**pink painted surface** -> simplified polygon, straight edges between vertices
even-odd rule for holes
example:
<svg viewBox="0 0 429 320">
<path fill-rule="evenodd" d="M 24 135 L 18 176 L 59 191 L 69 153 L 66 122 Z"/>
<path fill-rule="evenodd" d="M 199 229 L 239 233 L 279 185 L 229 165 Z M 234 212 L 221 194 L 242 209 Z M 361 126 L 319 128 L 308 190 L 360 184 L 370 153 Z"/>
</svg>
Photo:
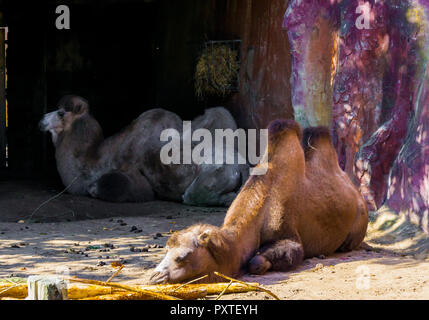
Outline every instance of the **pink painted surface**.
<svg viewBox="0 0 429 320">
<path fill-rule="evenodd" d="M 429 99 L 427 66 L 429 35 L 429 1 L 417 1 L 393 0 L 388 2 L 370 1 L 370 29 L 358 29 L 355 23 L 359 16 L 355 9 L 364 2 L 355 0 L 343 1 L 332 1 L 312 0 L 305 1 L 291 0 L 283 25 L 289 36 L 293 58 L 292 77 L 292 97 L 295 117 L 303 126 L 330 125 L 339 157 L 339 163 L 358 186 L 373 210 L 387 203 L 392 209 L 406 214 L 428 233 L 429 187 L 429 116 L 428 107 Z M 336 35 L 332 42 L 327 33 Z M 331 83 L 319 80 L 332 78 Z M 328 60 L 334 62 L 328 69 Z M 330 44 L 321 48 L 322 42 Z M 314 55 L 315 47 L 319 55 Z M 320 100 L 320 96 L 329 97 Z"/>
</svg>

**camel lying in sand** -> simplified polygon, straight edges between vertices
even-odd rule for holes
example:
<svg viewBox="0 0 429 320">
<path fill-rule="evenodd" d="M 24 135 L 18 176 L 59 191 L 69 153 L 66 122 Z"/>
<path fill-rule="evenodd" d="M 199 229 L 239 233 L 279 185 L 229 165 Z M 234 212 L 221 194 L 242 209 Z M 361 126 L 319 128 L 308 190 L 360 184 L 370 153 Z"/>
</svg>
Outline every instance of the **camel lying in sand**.
<svg viewBox="0 0 429 320">
<path fill-rule="evenodd" d="M 180 132 L 184 129 L 182 121 L 176 114 L 162 109 L 155 109 L 145 112 L 119 133 L 105 140 L 100 125 L 90 114 L 88 102 L 81 97 L 70 95 L 62 98 L 58 104 L 58 110 L 45 115 L 39 124 L 42 131 L 50 131 L 56 150 L 57 168 L 64 184 L 72 194 L 87 195 L 113 202 L 138 202 L 149 201 L 155 198 L 176 201 L 182 201 L 187 204 L 196 205 L 229 206 L 236 196 L 238 191 L 248 176 L 248 165 L 217 164 L 187 165 L 163 164 L 160 158 L 160 152 L 164 143 L 160 141 L 161 132 L 166 129 L 174 129 Z M 192 121 L 192 129 L 196 130 L 202 128 L 212 131 L 216 129 L 237 129 L 236 124 L 230 113 L 225 108 L 219 107 L 206 110 L 205 114 Z"/>
<path fill-rule="evenodd" d="M 167 253 L 150 278 L 152 283 L 174 283 L 183 282 L 205 275 L 210 275 L 207 281 L 221 280 L 213 276 L 213 270 L 235 277 L 245 271 L 255 274 L 263 274 L 269 270 L 280 271 L 290 270 L 296 267 L 306 258 L 323 255 L 327 256 L 337 251 L 348 251 L 357 248 L 365 237 L 368 221 L 368 212 L 365 201 L 348 177 L 339 167 L 336 153 L 327 128 L 309 128 L 302 132 L 298 124 L 291 120 L 277 120 L 269 126 L 268 167 L 267 175 L 262 176 L 253 176 L 248 180 L 228 211 L 221 228 L 209 225 L 196 225 L 172 235 L 167 243 Z"/>
</svg>

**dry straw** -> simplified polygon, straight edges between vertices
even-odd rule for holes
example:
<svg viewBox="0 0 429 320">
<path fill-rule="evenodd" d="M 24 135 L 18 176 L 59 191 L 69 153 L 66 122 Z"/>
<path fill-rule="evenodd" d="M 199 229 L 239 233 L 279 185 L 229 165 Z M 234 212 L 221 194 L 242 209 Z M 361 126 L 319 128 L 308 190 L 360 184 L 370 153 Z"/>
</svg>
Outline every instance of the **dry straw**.
<svg viewBox="0 0 429 320">
<path fill-rule="evenodd" d="M 225 45 L 218 44 L 207 47 L 202 53 L 197 63 L 195 75 L 195 92 L 197 97 L 201 99 L 207 96 L 225 96 L 232 92 L 232 88 L 237 79 L 237 75 L 239 71 L 238 52 Z"/>
<path fill-rule="evenodd" d="M 280 299 L 277 296 L 268 290 L 263 288 L 257 283 L 248 283 L 234 279 L 219 273 L 215 272 L 216 275 L 225 279 L 229 280 L 229 283 L 193 284 L 202 280 L 208 276 L 205 276 L 191 281 L 184 284 L 154 285 L 133 286 L 117 283 L 112 283 L 111 280 L 120 273 L 123 267 L 122 265 L 107 282 L 94 280 L 74 278 L 66 278 L 72 283 L 68 287 L 68 298 L 72 300 L 178 300 L 185 299 L 189 300 L 200 299 L 204 299 L 208 296 L 216 295 L 216 301 L 226 294 L 241 293 L 260 291 L 267 293 L 276 299 Z M 27 284 L 23 282 L 19 283 L 0 279 L 0 300 L 9 299 L 23 299 L 28 295 Z"/>
</svg>

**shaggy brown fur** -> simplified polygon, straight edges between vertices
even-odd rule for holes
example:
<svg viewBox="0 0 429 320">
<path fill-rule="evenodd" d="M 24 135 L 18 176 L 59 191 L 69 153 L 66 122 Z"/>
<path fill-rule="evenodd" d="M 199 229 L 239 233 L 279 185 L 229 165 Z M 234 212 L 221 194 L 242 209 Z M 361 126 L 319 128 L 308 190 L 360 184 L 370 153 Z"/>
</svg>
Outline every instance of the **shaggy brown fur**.
<svg viewBox="0 0 429 320">
<path fill-rule="evenodd" d="M 165 143 L 160 141 L 161 133 L 166 129 L 174 129 L 183 137 L 183 124 L 181 119 L 174 113 L 161 109 L 153 109 L 145 112 L 119 133 L 104 140 L 101 127 L 89 111 L 89 103 L 83 98 L 71 94 L 62 98 L 58 104 L 58 110 L 46 114 L 40 122 L 41 130 L 50 132 L 56 149 L 57 168 L 63 182 L 69 192 L 74 194 L 85 195 L 89 194 L 94 197 L 113 202 L 138 202 L 154 200 L 155 198 L 178 201 L 193 205 L 229 206 L 241 187 L 249 169 L 247 165 L 226 164 L 188 165 L 164 164 L 160 157 L 162 147 Z M 235 121 L 229 111 L 221 107 L 206 109 L 205 113 L 192 121 L 192 130 L 206 128 L 212 132 L 216 129 L 237 129 Z"/>
<path fill-rule="evenodd" d="M 196 225 L 174 235 L 168 243 L 168 253 L 151 278 L 153 283 L 186 281 L 199 275 L 217 271 L 230 275 L 237 275 L 243 268 L 253 274 L 262 274 L 270 270 L 286 271 L 296 267 L 306 258 L 322 255 L 329 255 L 338 250 L 347 251 L 357 248 L 365 236 L 368 220 L 368 211 L 363 198 L 347 176 L 339 167 L 335 150 L 332 144 L 329 132 L 326 128 L 311 128 L 304 130 L 301 140 L 301 129 L 296 122 L 289 120 L 278 120 L 271 124 L 269 130 L 270 136 L 268 150 L 269 161 L 267 174 L 263 176 L 251 176 L 229 209 L 221 228 L 204 225 Z M 177 265 L 175 258 L 185 252 L 188 263 Z"/>
</svg>

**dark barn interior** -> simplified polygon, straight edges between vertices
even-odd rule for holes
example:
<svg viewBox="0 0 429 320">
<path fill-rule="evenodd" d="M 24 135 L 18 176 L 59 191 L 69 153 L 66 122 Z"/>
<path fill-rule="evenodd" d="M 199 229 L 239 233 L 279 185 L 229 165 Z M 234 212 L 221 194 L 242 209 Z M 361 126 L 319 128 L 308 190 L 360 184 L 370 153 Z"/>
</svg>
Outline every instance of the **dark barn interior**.
<svg viewBox="0 0 429 320">
<path fill-rule="evenodd" d="M 8 125 L 7 132 L 8 166 L 2 168 L 2 176 L 11 179 L 30 179 L 52 183 L 57 187 L 61 187 L 55 166 L 54 149 L 49 138 L 38 130 L 38 122 L 44 113 L 52 111 L 61 96 L 72 93 L 80 95 L 89 100 L 92 113 L 100 123 L 106 136 L 113 135 L 143 112 L 154 107 L 160 107 L 175 112 L 184 119 L 190 119 L 202 113 L 206 107 L 225 105 L 231 110 L 239 125 L 245 128 L 265 127 L 270 120 L 279 116 L 292 117 L 289 86 L 290 62 L 287 33 L 278 31 L 288 1 L 271 1 L 267 3 L 259 1 L 221 0 L 200 1 L 196 0 L 175 1 L 171 0 L 81 1 L 59 1 L 29 2 L 23 11 L 21 2 L 3 1 L 1 7 L 2 18 L 1 25 L 8 26 L 7 81 Z M 241 55 L 240 86 L 238 92 L 225 98 L 197 99 L 194 90 L 194 76 L 196 61 L 206 40 L 233 40 L 242 40 Z M 68 5 L 71 13 L 70 30 L 58 30 L 55 25 L 56 14 L 54 9 L 61 4 Z M 267 21 L 262 18 L 268 14 L 273 18 Z M 277 82 L 270 80 L 274 78 L 277 72 Z M 277 58 L 273 56 L 284 53 Z"/>
</svg>

